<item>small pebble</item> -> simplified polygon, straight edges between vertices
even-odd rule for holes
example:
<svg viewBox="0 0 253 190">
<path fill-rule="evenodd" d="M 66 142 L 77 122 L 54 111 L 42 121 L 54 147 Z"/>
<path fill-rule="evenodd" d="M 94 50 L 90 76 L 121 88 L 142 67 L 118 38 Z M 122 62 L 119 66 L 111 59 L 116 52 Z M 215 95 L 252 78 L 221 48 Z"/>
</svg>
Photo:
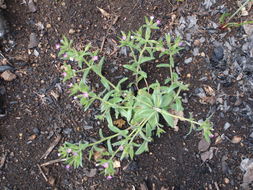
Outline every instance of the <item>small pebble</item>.
<svg viewBox="0 0 253 190">
<path fill-rule="evenodd" d="M 231 181 L 227 178 L 224 178 L 224 182 L 227 184 Z"/>
<path fill-rule="evenodd" d="M 226 122 L 224 126 L 224 130 L 226 130 L 232 125 L 230 123 Z"/>
<path fill-rule="evenodd" d="M 33 13 L 37 11 L 37 8 L 34 2 L 32 1 L 34 0 L 29 0 L 28 3 L 29 12 Z"/>
<path fill-rule="evenodd" d="M 193 57 L 190 57 L 186 59 L 185 58 L 184 63 L 187 64 L 191 63 L 193 59 L 191 58 Z"/>
<path fill-rule="evenodd" d="M 196 46 L 200 46 L 201 44 L 200 40 L 196 39 L 197 40 L 194 40 L 193 44 Z"/>
<path fill-rule="evenodd" d="M 16 75 L 14 74 L 8 70 L 6 71 L 5 71 L 1 74 L 1 78 L 2 78 L 6 81 L 11 81 L 15 79 L 16 79 Z"/>
<path fill-rule="evenodd" d="M 224 55 L 224 49 L 220 46 L 216 47 L 215 47 L 213 51 L 213 57 L 212 58 L 216 60 L 221 61 L 223 59 Z"/>
<path fill-rule="evenodd" d="M 242 138 L 243 137 L 238 136 L 234 136 L 231 141 L 232 143 L 236 144 L 241 142 Z"/>
<path fill-rule="evenodd" d="M 203 52 L 202 52 L 199 54 L 203 57 L 205 57 L 205 53 Z"/>
<path fill-rule="evenodd" d="M 69 135 L 73 130 L 70 128 L 65 128 L 63 131 L 64 134 Z"/>
<path fill-rule="evenodd" d="M 35 33 L 31 33 L 29 37 L 29 41 L 28 48 L 30 49 L 38 46 L 39 42 L 37 38 L 37 35 Z"/>
<path fill-rule="evenodd" d="M 30 141 L 34 140 L 34 138 L 35 140 L 37 136 L 34 134 L 32 135 L 27 139 Z"/>
<path fill-rule="evenodd" d="M 51 24 L 48 23 L 46 26 L 47 29 L 48 27 L 48 29 L 52 27 Z"/>
<path fill-rule="evenodd" d="M 38 135 L 40 134 L 40 130 L 36 127 L 34 128 L 33 129 L 33 134 L 34 132 L 37 136 Z"/>
<path fill-rule="evenodd" d="M 74 34 L 75 32 L 75 30 L 74 29 L 70 29 L 69 32 L 69 34 Z"/>
</svg>

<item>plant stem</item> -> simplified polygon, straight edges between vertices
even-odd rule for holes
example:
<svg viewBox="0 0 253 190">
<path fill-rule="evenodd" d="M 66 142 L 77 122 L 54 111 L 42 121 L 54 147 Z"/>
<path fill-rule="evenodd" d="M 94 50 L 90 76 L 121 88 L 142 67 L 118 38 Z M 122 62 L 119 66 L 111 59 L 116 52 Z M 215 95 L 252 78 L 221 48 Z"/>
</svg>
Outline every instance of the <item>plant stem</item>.
<svg viewBox="0 0 253 190">
<path fill-rule="evenodd" d="M 187 121 L 191 123 L 193 123 L 200 126 L 201 124 L 193 120 L 189 119 L 176 115 L 170 113 L 166 111 L 159 108 L 154 108 L 156 111 L 162 114 L 165 114 L 178 119 L 182 121 Z"/>
<path fill-rule="evenodd" d="M 109 136 L 99 140 L 100 141 L 97 141 L 88 145 L 86 148 L 89 147 L 99 144 L 109 139 L 115 138 L 116 137 L 120 135 L 121 134 L 117 133 L 116 134 Z"/>
<path fill-rule="evenodd" d="M 138 128 L 133 129 L 133 130 L 127 137 L 127 141 L 131 138 L 130 142 L 127 144 L 131 144 L 134 140 L 135 138 L 140 132 L 149 119 L 154 115 L 152 113 L 148 118 L 144 119 L 139 123 Z M 114 158 L 114 157 L 117 153 L 119 150 L 119 148 L 117 148 L 117 149 L 112 155 L 110 158 L 110 160 Z M 130 127 L 127 129 L 131 129 Z"/>
<path fill-rule="evenodd" d="M 138 60 L 137 64 L 138 62 L 137 68 L 137 72 L 139 71 L 143 71 L 142 70 L 140 66 L 140 62 L 141 58 L 144 53 L 146 49 L 146 45 L 147 47 L 146 42 L 143 48 L 140 53 Z M 147 81 L 145 78 L 143 78 L 145 82 L 147 88 L 149 89 Z M 136 76 L 136 84 L 137 82 L 138 76 Z M 138 83 L 137 86 L 138 88 Z"/>
<path fill-rule="evenodd" d="M 106 76 L 105 78 L 102 74 L 98 73 L 95 73 L 102 79 L 103 79 L 108 82 L 110 86 L 114 88 L 116 91 L 120 92 L 120 90 L 113 84 L 108 80 L 106 78 Z"/>
<path fill-rule="evenodd" d="M 252 1 L 250 0 L 246 0 L 245 3 L 240 6 L 236 11 L 237 12 L 235 12 L 231 15 L 227 21 L 227 24 L 237 13 L 238 15 L 238 13 L 242 8 L 246 6 L 249 1 Z"/>
<path fill-rule="evenodd" d="M 111 106 L 117 106 L 117 108 L 128 109 L 132 107 L 130 107 L 120 106 L 120 105 L 109 103 L 111 102 L 106 101 L 100 97 L 98 96 L 93 97 L 99 100 L 104 103 L 109 104 Z"/>
<path fill-rule="evenodd" d="M 86 59 L 84 59 L 85 64 L 89 67 L 78 71 L 76 72 L 81 72 L 89 68 L 90 69 L 92 69 L 93 71 L 94 72 L 102 79 L 108 82 L 109 85 L 119 92 L 121 91 L 113 84 L 105 77 L 101 74 L 94 71 L 93 67 L 93 64 L 92 67 Z"/>
<path fill-rule="evenodd" d="M 169 61 L 169 62 L 170 67 L 169 65 L 170 72 L 170 76 L 172 84 L 174 82 L 173 73 L 171 62 L 172 61 Z M 172 60 L 173 58 L 171 54 L 170 55 L 170 59 L 169 60 Z"/>
</svg>

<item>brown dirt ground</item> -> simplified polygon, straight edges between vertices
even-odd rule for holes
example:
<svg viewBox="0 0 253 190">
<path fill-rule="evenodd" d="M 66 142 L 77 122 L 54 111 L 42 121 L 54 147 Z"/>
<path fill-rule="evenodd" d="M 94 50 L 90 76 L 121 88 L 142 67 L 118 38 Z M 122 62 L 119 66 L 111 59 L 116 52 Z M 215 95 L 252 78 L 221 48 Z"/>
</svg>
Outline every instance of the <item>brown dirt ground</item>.
<svg viewBox="0 0 253 190">
<path fill-rule="evenodd" d="M 67 171 L 62 164 L 57 164 L 46 167 L 45 174 L 51 180 L 56 180 L 53 186 L 46 182 L 36 165 L 58 158 L 55 149 L 45 161 L 40 158 L 55 138 L 56 130 L 70 128 L 74 131 L 69 135 L 64 134 L 60 144 L 66 140 L 77 142 L 88 137 L 97 137 L 98 128 L 103 126 L 94 120 L 95 109 L 86 113 L 68 97 L 65 86 L 61 84 L 63 91 L 58 101 L 54 100 L 50 94 L 57 91 L 55 84 L 60 82 L 61 74 L 61 61 L 56 58 L 57 53 L 54 47 L 64 35 L 74 40 L 77 45 L 91 41 L 93 46 L 100 48 L 104 36 L 115 41 L 122 31 L 134 30 L 142 24 L 144 16 L 154 16 L 162 21 L 162 33 L 169 27 L 172 14 L 181 15 L 190 15 L 197 14 L 199 2 L 187 1 L 180 3 L 173 0 L 149 1 L 139 0 L 135 1 L 113 0 L 55 0 L 51 1 L 45 0 L 37 1 L 37 13 L 29 13 L 27 7 L 16 0 L 7 1 L 8 8 L 6 12 L 8 20 L 11 24 L 11 34 L 16 46 L 8 49 L 9 45 L 6 41 L 2 46 L 4 54 L 17 69 L 16 73 L 19 78 L 11 82 L 3 82 L 7 91 L 7 100 L 6 104 L 8 115 L 0 121 L 0 153 L 7 153 L 7 159 L 4 166 L 0 171 L 0 189 L 25 190 L 43 190 L 47 189 L 70 190 L 92 189 L 101 190 L 106 189 L 110 190 L 133 189 L 134 185 L 138 190 L 141 183 L 146 183 L 149 189 L 155 189 L 159 190 L 163 187 L 176 190 L 192 190 L 215 189 L 215 182 L 219 185 L 220 189 L 239 189 L 242 178 L 242 173 L 239 168 L 241 156 L 249 155 L 249 151 L 243 143 L 233 144 L 227 142 L 217 145 L 218 149 L 213 159 L 202 164 L 197 147 L 200 137 L 199 133 L 192 133 L 188 138 L 184 139 L 184 135 L 188 132 L 187 125 L 181 122 L 179 133 L 170 130 L 160 138 L 156 138 L 150 147 L 150 152 L 137 157 L 126 172 L 122 170 L 111 180 L 106 180 L 103 176 L 98 174 L 92 178 L 85 177 L 85 169 L 81 169 Z M 220 118 L 218 112 L 212 117 L 217 135 L 222 132 L 225 121 L 229 121 L 232 125 L 229 136 L 239 135 L 246 139 L 248 121 L 243 118 L 235 118 L 233 113 L 226 113 L 224 118 Z M 198 78 L 205 72 L 207 76 L 211 76 L 210 69 L 202 59 L 190 66 L 182 67 L 182 80 L 190 85 L 191 90 L 204 85 Z M 40 54 L 37 58 L 27 50 L 28 38 L 31 32 L 39 33 L 35 24 L 39 22 L 52 25 L 39 36 L 40 42 L 38 50 Z M 198 98 L 190 95 L 189 102 L 186 106 L 186 112 L 193 112 L 195 118 L 205 117 L 211 106 L 200 104 Z M 97 7 L 102 8 L 111 14 L 119 16 L 117 22 L 110 28 L 112 21 L 102 17 Z M 228 164 L 233 173 L 228 176 L 222 173 L 221 164 L 221 159 L 226 153 L 228 157 Z M 110 61 L 116 61 L 120 70 L 124 61 L 113 54 L 109 59 L 105 72 L 113 78 L 114 75 L 110 75 Z M 163 72 L 153 72 L 154 68 L 151 66 L 146 68 L 152 78 L 161 78 L 165 77 Z M 231 98 L 235 96 L 237 86 L 236 84 L 224 89 L 226 92 L 230 92 Z M 94 125 L 92 130 L 87 131 L 82 127 L 85 121 Z M 111 45 L 107 39 L 102 53 L 107 54 Z M 33 128 L 38 128 L 40 132 L 33 141 L 28 139 L 35 133 Z M 207 43 L 202 47 L 206 54 L 210 54 L 211 50 Z M 91 163 L 85 163 L 84 167 L 90 169 L 95 166 Z M 76 31 L 73 35 L 68 34 L 71 27 Z M 208 81 L 205 85 L 215 86 L 212 81 Z M 229 177 L 230 183 L 226 184 L 223 179 Z M 205 23 L 208 19 L 209 15 L 199 22 Z M 230 1 L 224 1 L 218 3 L 229 5 Z M 43 103 L 44 97 L 50 97 Z M 186 92 L 189 96 L 192 91 Z M 233 4 L 228 6 L 233 9 Z M 123 166 L 129 161 L 124 161 Z M 52 132 L 52 137 L 48 138 Z"/>
</svg>

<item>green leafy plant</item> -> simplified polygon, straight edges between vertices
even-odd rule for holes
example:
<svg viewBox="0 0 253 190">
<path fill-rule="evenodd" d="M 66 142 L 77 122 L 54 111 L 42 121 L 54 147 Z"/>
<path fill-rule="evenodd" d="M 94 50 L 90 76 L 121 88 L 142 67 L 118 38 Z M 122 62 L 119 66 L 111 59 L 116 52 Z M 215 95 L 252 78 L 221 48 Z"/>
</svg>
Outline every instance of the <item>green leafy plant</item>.
<svg viewBox="0 0 253 190">
<path fill-rule="evenodd" d="M 253 22 L 253 21 L 234 22 L 229 22 L 244 8 L 245 8 L 246 5 L 251 1 L 253 0 L 246 0 L 233 14 L 227 13 L 226 12 L 221 15 L 219 19 L 220 24 L 221 24 L 220 28 L 223 29 L 234 27 L 238 27 L 242 26 L 246 24 L 252 24 Z"/>
<path fill-rule="evenodd" d="M 186 121 L 191 124 L 190 129 L 201 131 L 206 140 L 210 141 L 212 126 L 209 118 L 202 122 L 195 121 L 192 117 L 186 119 L 183 115 L 183 108 L 180 95 L 181 90 L 187 90 L 188 86 L 179 81 L 179 77 L 174 70 L 174 61 L 173 56 L 179 52 L 182 48 L 180 46 L 182 42 L 179 38 L 173 39 L 168 33 L 162 38 L 157 40 L 153 39 L 152 31 L 159 29 L 158 24 L 152 19 L 145 18 L 145 24 L 135 32 L 122 33 L 122 37 L 120 40 L 120 46 L 130 48 L 129 58 L 130 58 L 129 64 L 124 65 L 125 68 L 132 71 L 135 81 L 130 83 L 127 77 L 122 78 L 115 85 L 102 74 L 102 67 L 105 61 L 105 57 L 98 57 L 98 51 L 92 51 L 91 45 L 87 44 L 83 50 L 76 50 L 73 46 L 73 42 L 64 37 L 61 46 L 59 54 L 66 61 L 64 64 L 64 81 L 68 82 L 76 78 L 81 77 L 80 82 L 74 84 L 70 84 L 70 95 L 80 100 L 86 111 L 94 101 L 99 101 L 101 114 L 96 117 L 102 120 L 105 120 L 111 135 L 105 136 L 101 128 L 99 131 L 100 139 L 95 142 L 85 142 L 74 144 L 66 142 L 59 149 L 60 156 L 66 160 L 67 166 L 71 165 L 75 168 L 82 166 L 83 156 L 84 151 L 88 152 L 88 158 L 90 161 L 97 152 L 101 155 L 95 160 L 97 164 L 104 167 L 103 173 L 110 178 L 116 171 L 118 161 L 127 158 L 133 159 L 135 155 L 139 155 L 149 150 L 149 145 L 153 140 L 154 135 L 159 136 L 165 132 L 164 125 L 175 128 L 178 121 Z M 153 62 L 158 67 L 163 67 L 167 69 L 169 76 L 163 83 L 157 82 L 150 84 L 148 82 L 148 74 L 143 70 L 143 66 L 149 62 Z M 98 93 L 93 92 L 87 82 L 91 71 L 99 77 L 104 89 L 102 92 Z M 120 128 L 114 125 L 114 119 L 124 119 L 127 124 L 125 128 Z M 155 63 L 154 61 L 161 57 L 169 58 L 167 63 Z M 128 88 L 123 89 L 122 84 L 126 82 L 127 80 L 129 84 Z M 129 87 L 133 85 L 137 87 L 136 93 Z M 140 81 L 144 81 L 145 85 L 140 85 Z"/>
</svg>

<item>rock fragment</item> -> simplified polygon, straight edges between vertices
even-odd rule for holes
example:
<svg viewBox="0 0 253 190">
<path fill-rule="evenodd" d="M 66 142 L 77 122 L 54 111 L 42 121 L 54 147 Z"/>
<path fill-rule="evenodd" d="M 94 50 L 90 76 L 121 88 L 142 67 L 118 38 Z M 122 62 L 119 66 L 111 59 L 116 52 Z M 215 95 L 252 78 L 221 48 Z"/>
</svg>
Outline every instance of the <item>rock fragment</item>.
<svg viewBox="0 0 253 190">
<path fill-rule="evenodd" d="M 28 5 L 29 12 L 33 13 L 37 11 L 37 8 L 33 0 L 29 0 Z"/>
<path fill-rule="evenodd" d="M 2 78 L 6 81 L 11 81 L 15 79 L 16 79 L 16 75 L 12 73 L 8 70 L 6 71 L 4 71 L 1 75 Z"/>
<path fill-rule="evenodd" d="M 31 33 L 29 37 L 29 42 L 28 47 L 29 49 L 34 48 L 38 46 L 39 42 L 37 38 L 37 35 L 35 33 Z"/>
<path fill-rule="evenodd" d="M 238 136 L 234 136 L 231 141 L 232 143 L 236 144 L 240 142 L 241 142 L 242 138 L 243 137 Z"/>
<path fill-rule="evenodd" d="M 8 33 L 9 29 L 8 23 L 7 22 L 3 14 L 2 9 L 0 9 L 0 38 L 4 38 L 4 36 Z"/>
<path fill-rule="evenodd" d="M 250 184 L 253 180 L 253 159 L 245 158 L 246 159 L 242 160 L 240 166 L 241 170 L 245 172 L 243 178 L 243 183 L 241 185 L 242 189 L 246 190 L 250 190 L 249 184 L 250 186 Z"/>
<path fill-rule="evenodd" d="M 208 150 L 209 146 L 210 146 L 210 142 L 208 142 L 204 139 L 201 139 L 198 144 L 198 149 L 200 152 L 204 152 L 204 151 Z"/>
<path fill-rule="evenodd" d="M 90 171 L 86 170 L 85 169 L 85 174 L 86 176 L 91 178 L 95 176 L 97 173 L 97 169 L 96 168 L 92 169 Z"/>
</svg>

